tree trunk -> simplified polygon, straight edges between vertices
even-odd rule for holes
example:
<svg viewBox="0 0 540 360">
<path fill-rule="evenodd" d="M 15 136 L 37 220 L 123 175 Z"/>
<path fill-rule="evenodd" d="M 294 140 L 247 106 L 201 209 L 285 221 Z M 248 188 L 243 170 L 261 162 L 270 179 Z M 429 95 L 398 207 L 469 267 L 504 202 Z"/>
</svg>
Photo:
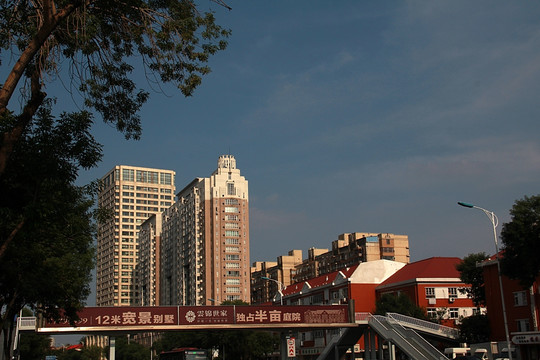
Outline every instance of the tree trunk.
<svg viewBox="0 0 540 360">
<path fill-rule="evenodd" d="M 82 5 L 83 1 L 77 1 L 68 5 L 63 9 L 57 12 L 53 0 L 46 0 L 43 4 L 44 13 L 42 16 L 42 25 L 34 37 L 22 53 L 10 72 L 0 91 L 0 117 L 6 115 L 9 102 L 21 78 L 32 62 L 36 55 L 43 46 L 45 42 L 57 27 L 59 23 L 73 13 L 76 9 Z M 31 98 L 27 103 L 14 128 L 10 131 L 5 132 L 2 137 L 2 142 L 0 145 L 0 177 L 4 173 L 7 163 L 15 145 L 19 140 L 24 130 L 37 110 L 44 100 L 46 94 L 42 93 L 40 84 L 41 70 L 37 63 L 31 78 Z"/>
</svg>

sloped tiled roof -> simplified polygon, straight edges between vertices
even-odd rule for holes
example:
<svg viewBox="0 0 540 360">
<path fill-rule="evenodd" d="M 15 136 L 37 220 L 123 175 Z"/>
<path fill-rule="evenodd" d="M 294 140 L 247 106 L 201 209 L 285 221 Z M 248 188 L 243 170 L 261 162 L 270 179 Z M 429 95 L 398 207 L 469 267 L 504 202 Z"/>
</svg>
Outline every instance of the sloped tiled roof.
<svg viewBox="0 0 540 360">
<path fill-rule="evenodd" d="M 400 283 L 405 283 L 417 280 L 427 281 L 430 280 L 437 281 L 437 279 L 456 279 L 459 281 L 460 274 L 456 269 L 456 265 L 463 261 L 457 257 L 433 257 L 408 264 L 379 285 L 382 287 Z"/>
</svg>

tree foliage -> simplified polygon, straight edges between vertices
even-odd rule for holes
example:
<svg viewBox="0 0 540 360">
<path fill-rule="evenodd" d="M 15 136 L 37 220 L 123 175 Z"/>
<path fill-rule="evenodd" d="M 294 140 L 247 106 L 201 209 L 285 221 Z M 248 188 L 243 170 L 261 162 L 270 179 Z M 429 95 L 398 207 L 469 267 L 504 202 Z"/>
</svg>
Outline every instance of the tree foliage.
<svg viewBox="0 0 540 360">
<path fill-rule="evenodd" d="M 28 332 L 21 335 L 18 350 L 19 348 L 19 359 L 44 359 L 46 355 L 48 355 L 50 348 L 51 339 L 49 336 L 32 332 Z"/>
<path fill-rule="evenodd" d="M 95 229 L 93 225 L 93 188 L 74 186 L 79 167 L 93 167 L 101 157 L 101 147 L 94 140 L 89 131 L 92 120 L 90 113 L 62 114 L 58 119 L 52 116 L 49 107 L 42 107 L 14 150 L 11 161 L 4 176 L 0 177 L 0 325 L 5 337 L 5 352 L 11 342 L 9 337 L 15 316 L 25 305 L 43 316 L 55 318 L 66 316 L 71 319 L 76 319 L 76 313 L 83 305 L 90 292 L 89 284 L 94 263 L 93 237 Z"/>
<path fill-rule="evenodd" d="M 511 221 L 503 225 L 501 233 L 504 254 L 501 260 L 501 269 L 502 273 L 512 279 L 517 279 L 524 288 L 529 288 L 540 275 L 540 263 L 536 255 L 540 253 L 540 195 L 537 195 L 517 200 L 510 211 Z"/>
<path fill-rule="evenodd" d="M 151 350 L 143 345 L 133 341 L 129 341 L 127 336 L 119 336 L 115 338 L 115 359 L 122 360 L 146 360 L 150 358 L 150 354 Z M 109 349 L 107 346 L 104 353 L 109 354 Z"/>
<path fill-rule="evenodd" d="M 463 283 L 472 285 L 469 287 L 464 287 L 459 289 L 460 292 L 468 295 L 468 297 L 472 299 L 473 303 L 478 307 L 485 305 L 486 299 L 483 274 L 483 269 L 477 266 L 478 263 L 488 259 L 488 256 L 483 252 L 479 253 L 468 254 L 460 263 L 456 265 L 456 269 L 460 274 L 460 278 Z"/>
<path fill-rule="evenodd" d="M 487 315 L 477 314 L 479 315 L 474 315 L 461 319 L 459 326 L 460 334 L 460 341 L 471 344 L 486 342 L 490 341 L 490 332 L 489 321 Z"/>
<path fill-rule="evenodd" d="M 414 304 L 410 298 L 406 294 L 400 293 L 399 295 L 395 294 L 384 294 L 376 301 L 376 305 L 375 314 L 380 315 L 385 315 L 390 312 L 393 312 L 408 316 L 415 317 L 415 318 L 427 320 L 426 310 Z"/>
<path fill-rule="evenodd" d="M 128 138 L 139 138 L 141 131 L 140 117 L 136 114 L 148 97 L 148 92 L 139 87 L 134 80 L 133 71 L 136 65 L 142 67 L 152 83 L 174 83 L 185 96 L 190 96 L 201 82 L 202 76 L 211 72 L 207 64 L 211 55 L 226 48 L 225 38 L 231 33 L 215 24 L 214 15 L 209 12 L 201 13 L 194 2 L 189 0 L 129 0 L 121 1 L 99 0 L 62 0 L 18 1 L 0 0 L 0 46 L 4 66 L 5 58 L 13 58 L 12 66 L 0 91 L 0 123 L 10 123 L 11 127 L 3 129 L 0 145 L 0 177 L 4 172 L 13 149 L 46 97 L 44 90 L 47 81 L 54 81 L 64 76 L 66 86 L 72 94 L 78 93 L 84 100 L 84 105 L 91 107 L 100 113 L 104 121 L 113 125 Z M 11 98 L 19 87 L 22 97 L 22 107 L 16 110 L 9 106 Z"/>
<path fill-rule="evenodd" d="M 154 348 L 158 354 L 163 351 L 169 351 L 175 348 L 188 347 L 192 347 L 211 350 L 216 349 L 219 354 L 219 359 L 236 359 L 240 360 L 257 359 L 265 359 L 274 351 L 279 347 L 279 335 L 270 332 L 243 330 L 225 330 L 221 331 L 201 331 L 168 333 L 164 333 L 162 339 L 154 344 Z"/>
</svg>

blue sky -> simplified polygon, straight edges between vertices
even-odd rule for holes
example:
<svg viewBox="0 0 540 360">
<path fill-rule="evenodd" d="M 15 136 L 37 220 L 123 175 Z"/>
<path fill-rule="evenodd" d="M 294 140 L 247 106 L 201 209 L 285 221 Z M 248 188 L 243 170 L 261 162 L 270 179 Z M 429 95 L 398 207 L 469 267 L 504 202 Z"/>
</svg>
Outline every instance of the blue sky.
<svg viewBox="0 0 540 360">
<path fill-rule="evenodd" d="M 196 177 L 208 177 L 216 167 L 218 156 L 229 152 L 237 158 L 237 166 L 250 183 L 251 261 L 272 261 L 292 249 L 325 248 L 343 232 L 366 232 L 408 234 L 412 261 L 434 256 L 463 256 L 475 252 L 494 253 L 491 224 L 482 212 L 458 207 L 457 201 L 471 202 L 495 212 L 503 223 L 509 220 L 509 210 L 516 199 L 540 193 L 540 122 L 540 4 L 536 2 L 470 1 L 246 1 L 227 0 L 231 12 L 205 0 L 202 7 L 216 10 L 217 22 L 232 30 L 228 48 L 211 59 L 212 70 L 192 97 L 186 99 L 167 86 L 164 94 L 153 93 L 142 112 L 143 134 L 141 141 L 127 141 L 113 129 L 101 124 L 96 125 L 97 139 L 104 144 L 105 156 L 99 168 L 82 174 L 81 181 L 100 177 L 117 164 L 175 169 L 177 190 Z"/>
</svg>

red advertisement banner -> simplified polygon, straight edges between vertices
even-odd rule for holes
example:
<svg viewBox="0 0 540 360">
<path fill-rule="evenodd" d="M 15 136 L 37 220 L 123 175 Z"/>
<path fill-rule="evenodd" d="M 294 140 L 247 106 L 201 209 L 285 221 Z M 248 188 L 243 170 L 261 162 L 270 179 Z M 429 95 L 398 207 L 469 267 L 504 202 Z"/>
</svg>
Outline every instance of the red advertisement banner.
<svg viewBox="0 0 540 360">
<path fill-rule="evenodd" d="M 75 323 L 75 327 L 119 327 L 153 325 L 178 325 L 178 307 L 87 307 L 78 313 L 80 320 Z M 63 319 L 58 322 L 47 321 L 44 327 L 71 327 L 67 319 Z"/>
<path fill-rule="evenodd" d="M 244 325 L 271 324 L 316 324 L 349 323 L 348 306 L 330 306 L 199 306 L 155 307 L 87 307 L 79 313 L 80 320 L 75 323 L 75 327 L 147 327 L 157 326 L 164 327 L 168 326 L 211 325 L 231 324 Z M 56 322 L 47 322 L 44 327 L 49 328 L 72 327 L 66 319 Z"/>
</svg>

